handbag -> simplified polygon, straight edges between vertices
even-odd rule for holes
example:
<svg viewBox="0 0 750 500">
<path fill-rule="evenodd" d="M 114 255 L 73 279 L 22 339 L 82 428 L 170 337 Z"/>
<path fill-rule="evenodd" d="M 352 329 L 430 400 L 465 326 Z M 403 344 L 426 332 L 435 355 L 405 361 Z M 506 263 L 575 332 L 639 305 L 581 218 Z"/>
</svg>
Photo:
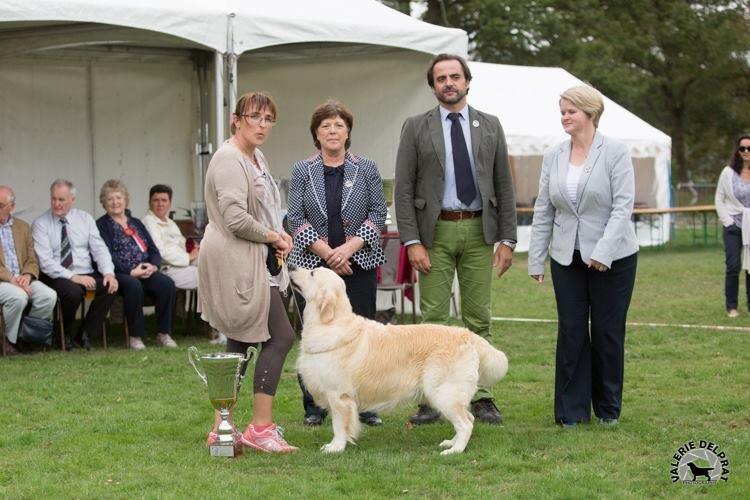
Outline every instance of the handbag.
<svg viewBox="0 0 750 500">
<path fill-rule="evenodd" d="M 282 269 L 283 262 L 276 254 L 276 249 L 272 245 L 267 243 L 266 245 L 268 249 L 267 253 L 266 264 L 268 270 L 271 276 L 275 276 L 279 275 Z"/>
<path fill-rule="evenodd" d="M 19 339 L 26 343 L 50 347 L 52 344 L 53 330 L 53 325 L 52 321 L 45 319 L 32 317 L 27 315 L 22 318 L 19 334 Z"/>
</svg>

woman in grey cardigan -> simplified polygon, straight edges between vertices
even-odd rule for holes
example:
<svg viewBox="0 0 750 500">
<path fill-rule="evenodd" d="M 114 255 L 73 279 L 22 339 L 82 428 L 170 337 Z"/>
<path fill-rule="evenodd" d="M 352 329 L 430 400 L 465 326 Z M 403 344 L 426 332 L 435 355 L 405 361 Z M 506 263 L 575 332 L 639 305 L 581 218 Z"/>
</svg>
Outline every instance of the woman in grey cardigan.
<svg viewBox="0 0 750 500">
<path fill-rule="evenodd" d="M 543 283 L 545 259 L 549 256 L 558 313 L 558 330 L 554 409 L 556 422 L 566 427 L 589 421 L 592 407 L 601 424 L 614 426 L 620 417 L 623 384 L 625 323 L 634 285 L 638 245 L 631 219 L 634 202 L 634 169 L 626 146 L 599 133 L 596 129 L 604 107 L 601 94 L 589 86 L 582 85 L 568 89 L 560 97 L 561 124 L 570 139 L 549 150 L 544 157 L 538 196 L 535 205 L 530 241 L 528 274 L 539 283 Z"/>
<path fill-rule="evenodd" d="M 725 304 L 728 316 L 732 318 L 739 316 L 738 309 L 739 277 L 741 269 L 745 269 L 745 280 L 748 308 L 750 309 L 750 261 L 750 135 L 743 135 L 738 139 L 729 165 L 724 168 L 719 179 L 715 195 L 715 205 L 718 216 L 723 226 L 723 238 L 725 249 Z"/>
<path fill-rule="evenodd" d="M 206 173 L 205 198 L 209 221 L 204 234 L 199 255 L 199 299 L 202 305 L 202 318 L 227 337 L 226 351 L 244 354 L 250 345 L 262 345 L 256 364 L 253 383 L 253 418 L 240 438 L 244 445 L 264 452 L 287 453 L 298 450 L 285 441 L 280 428 L 272 420 L 272 405 L 285 359 L 295 339 L 279 290 L 287 290 L 288 277 L 284 268 L 272 276 L 267 267 L 268 251 L 284 259 L 291 249 L 291 238 L 282 228 L 280 213 L 280 196 L 264 156 L 258 148 L 266 141 L 277 118 L 276 105 L 269 95 L 257 91 L 241 96 L 232 115 L 232 137 L 215 152 Z M 217 439 L 218 415 L 207 441 L 210 445 Z"/>
</svg>

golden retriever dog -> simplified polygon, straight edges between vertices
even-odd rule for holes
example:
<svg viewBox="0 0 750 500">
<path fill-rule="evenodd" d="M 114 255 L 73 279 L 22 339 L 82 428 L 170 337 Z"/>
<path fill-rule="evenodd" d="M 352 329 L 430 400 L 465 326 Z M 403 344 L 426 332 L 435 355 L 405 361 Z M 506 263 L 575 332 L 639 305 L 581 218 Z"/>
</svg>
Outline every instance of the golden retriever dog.
<svg viewBox="0 0 750 500">
<path fill-rule="evenodd" d="M 463 328 L 427 324 L 417 325 L 385 325 L 354 314 L 347 296 L 344 281 L 334 272 L 325 268 L 311 269 L 296 269 L 291 272 L 292 284 L 305 297 L 304 323 L 297 367 L 316 403 L 330 412 L 334 435 L 332 441 L 321 448 L 324 453 L 343 452 L 348 441 L 354 443 L 362 429 L 357 414 L 361 411 L 386 411 L 406 402 L 426 402 L 451 422 L 455 430 L 455 436 L 440 443 L 443 455 L 463 452 L 471 436 L 474 418 L 468 409 L 478 384 L 488 388 L 501 380 L 507 372 L 508 362 L 505 354 L 491 346 L 486 340 Z"/>
</svg>

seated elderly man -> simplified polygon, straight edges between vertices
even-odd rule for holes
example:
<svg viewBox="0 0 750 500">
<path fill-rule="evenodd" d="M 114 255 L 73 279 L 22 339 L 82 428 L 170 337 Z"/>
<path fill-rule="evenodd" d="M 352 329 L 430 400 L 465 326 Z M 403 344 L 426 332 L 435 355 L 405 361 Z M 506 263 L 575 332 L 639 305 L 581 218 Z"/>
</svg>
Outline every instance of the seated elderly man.
<svg viewBox="0 0 750 500">
<path fill-rule="evenodd" d="M 57 292 L 61 302 L 63 322 L 69 350 L 77 346 L 90 349 L 89 335 L 101 335 L 104 320 L 117 295 L 118 283 L 114 275 L 114 266 L 108 249 L 101 237 L 93 217 L 86 212 L 72 207 L 77 196 L 73 183 L 67 180 L 59 179 L 53 182 L 50 188 L 50 208 L 36 219 L 32 226 L 32 236 L 41 271 L 40 279 Z M 77 310 L 88 291 L 95 294 L 84 321 L 76 335 L 71 340 L 70 331 Z M 94 261 L 98 270 L 94 270 Z"/>
<path fill-rule="evenodd" d="M 199 248 L 197 244 L 190 252 L 186 252 L 186 240 L 176 223 L 169 216 L 172 200 L 173 190 L 169 185 L 158 184 L 151 187 L 149 195 L 149 209 L 141 220 L 146 227 L 162 257 L 162 265 L 160 271 L 174 280 L 176 287 L 180 289 L 198 289 L 198 260 Z M 212 343 L 225 343 L 225 336 L 217 333 Z"/>
<path fill-rule="evenodd" d="M 5 335 L 3 340 L 6 353 L 10 355 L 17 354 L 16 345 L 22 314 L 31 301 L 30 317 L 51 320 L 57 297 L 55 291 L 38 281 L 39 268 L 34 250 L 30 227 L 27 223 L 12 216 L 15 205 L 15 194 L 9 186 L 0 186 L 0 245 L 3 249 L 0 253 L 0 303 L 5 323 Z"/>
</svg>

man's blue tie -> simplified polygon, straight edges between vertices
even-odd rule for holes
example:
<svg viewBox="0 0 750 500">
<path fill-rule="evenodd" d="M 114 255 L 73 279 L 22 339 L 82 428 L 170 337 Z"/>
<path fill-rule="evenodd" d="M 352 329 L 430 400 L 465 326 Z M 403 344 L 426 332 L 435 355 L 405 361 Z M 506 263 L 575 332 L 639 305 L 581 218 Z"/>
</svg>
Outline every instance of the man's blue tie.
<svg viewBox="0 0 750 500">
<path fill-rule="evenodd" d="M 460 120 L 460 113 L 449 113 L 448 118 L 452 121 L 451 130 L 451 134 L 452 152 L 457 195 L 460 201 L 466 205 L 470 205 L 475 199 L 477 195 L 473 174 L 471 168 L 470 159 Z"/>
</svg>

